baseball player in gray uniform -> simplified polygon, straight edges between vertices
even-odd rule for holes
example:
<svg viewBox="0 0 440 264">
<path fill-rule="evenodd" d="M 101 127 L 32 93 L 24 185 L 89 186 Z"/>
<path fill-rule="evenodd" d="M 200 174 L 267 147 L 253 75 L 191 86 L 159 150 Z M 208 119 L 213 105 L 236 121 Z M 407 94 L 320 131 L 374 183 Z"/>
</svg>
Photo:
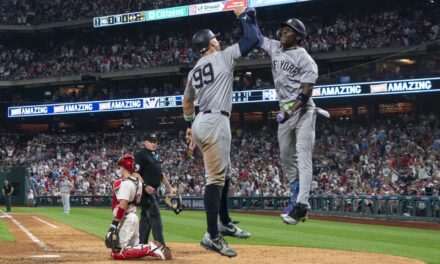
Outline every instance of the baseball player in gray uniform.
<svg viewBox="0 0 440 264">
<path fill-rule="evenodd" d="M 260 41 L 256 26 L 252 24 L 244 7 L 239 7 L 234 10 L 235 15 L 240 19 L 243 29 L 243 35 L 240 41 L 222 51 L 220 45 L 212 31 L 205 29 L 198 31 L 193 37 L 192 42 L 193 46 L 202 56 L 188 75 L 188 80 L 184 94 L 183 109 L 185 119 L 189 124 L 186 137 L 191 148 L 195 143 L 203 153 L 206 182 L 204 197 L 204 203 L 207 221 L 207 232 L 200 243 L 202 247 L 228 257 L 235 257 L 238 253 L 229 246 L 222 236 L 227 235 L 240 238 L 246 238 L 251 235 L 233 224 L 228 214 L 227 201 L 231 169 L 230 153 L 231 141 L 231 134 L 229 118 L 232 107 L 233 72 L 237 59 L 251 51 Z M 194 102 L 197 97 L 199 105 L 199 112 L 196 118 Z"/>
<path fill-rule="evenodd" d="M 300 42 L 306 37 L 306 28 L 300 20 L 293 18 L 281 24 L 280 41 L 264 38 L 260 46 L 264 50 L 271 56 L 272 64 L 272 72 L 276 91 L 281 109 L 275 118 L 279 124 L 278 131 L 278 139 L 280 147 L 280 156 L 283 164 L 286 177 L 290 184 L 292 205 L 287 213 L 281 215 L 282 220 L 287 224 L 296 224 L 300 221 L 304 222 L 307 218 L 307 214 L 310 206 L 308 201 L 312 177 L 312 154 L 315 138 L 315 123 L 317 111 L 329 117 L 328 112 L 317 108 L 311 98 L 314 85 L 318 77 L 318 68 L 315 62 L 310 56 L 305 49 L 299 46 Z"/>
<path fill-rule="evenodd" d="M 73 186 L 73 184 L 68 180 L 66 176 L 63 176 L 59 184 L 60 188 L 61 195 L 64 212 L 65 214 L 69 214 L 70 212 L 70 192 Z"/>
</svg>

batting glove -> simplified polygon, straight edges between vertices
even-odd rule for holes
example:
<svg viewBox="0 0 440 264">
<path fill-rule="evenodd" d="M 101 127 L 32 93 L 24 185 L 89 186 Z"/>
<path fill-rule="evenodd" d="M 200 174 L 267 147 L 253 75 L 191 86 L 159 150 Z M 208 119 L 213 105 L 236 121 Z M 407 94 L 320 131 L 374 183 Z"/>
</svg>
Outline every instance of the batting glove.
<svg viewBox="0 0 440 264">
<path fill-rule="evenodd" d="M 252 23 L 256 24 L 256 12 L 255 8 L 249 7 L 248 6 L 245 10 L 245 11 L 250 19 Z"/>
<path fill-rule="evenodd" d="M 290 117 L 289 113 L 287 112 L 289 111 L 280 111 L 276 116 L 276 121 L 280 124 L 282 124 L 286 122 Z"/>
</svg>

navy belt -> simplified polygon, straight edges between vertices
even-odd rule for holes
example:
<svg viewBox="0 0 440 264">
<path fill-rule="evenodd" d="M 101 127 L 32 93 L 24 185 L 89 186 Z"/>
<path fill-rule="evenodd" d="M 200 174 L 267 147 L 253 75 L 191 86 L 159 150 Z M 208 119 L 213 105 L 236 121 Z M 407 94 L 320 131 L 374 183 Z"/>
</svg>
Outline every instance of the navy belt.
<svg viewBox="0 0 440 264">
<path fill-rule="evenodd" d="M 202 112 L 205 114 L 214 113 L 220 113 L 225 116 L 228 117 L 230 117 L 230 113 L 226 111 L 221 111 L 223 110 L 219 111 L 207 110 Z"/>
</svg>

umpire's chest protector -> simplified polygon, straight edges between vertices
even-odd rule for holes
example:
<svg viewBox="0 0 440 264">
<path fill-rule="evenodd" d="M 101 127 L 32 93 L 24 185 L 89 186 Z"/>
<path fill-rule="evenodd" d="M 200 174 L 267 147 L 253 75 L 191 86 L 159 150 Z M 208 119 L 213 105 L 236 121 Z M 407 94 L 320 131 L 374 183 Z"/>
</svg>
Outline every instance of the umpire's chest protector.
<svg viewBox="0 0 440 264">
<path fill-rule="evenodd" d="M 142 160 L 139 164 L 140 168 L 139 167 L 139 172 L 141 175 L 144 181 L 144 183 L 154 188 L 158 188 L 160 186 L 162 178 L 161 161 L 161 160 L 157 153 L 152 152 L 145 149 L 142 153 Z"/>
</svg>

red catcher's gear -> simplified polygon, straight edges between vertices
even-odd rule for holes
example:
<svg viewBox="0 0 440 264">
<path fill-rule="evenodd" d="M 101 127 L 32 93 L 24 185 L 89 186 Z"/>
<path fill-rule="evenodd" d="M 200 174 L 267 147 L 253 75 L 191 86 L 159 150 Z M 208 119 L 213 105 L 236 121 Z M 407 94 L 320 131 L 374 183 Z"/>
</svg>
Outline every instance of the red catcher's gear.
<svg viewBox="0 0 440 264">
<path fill-rule="evenodd" d="M 130 172 L 131 173 L 133 173 L 135 169 L 135 162 L 134 157 L 130 154 L 124 154 L 118 161 L 117 165 L 124 168 Z"/>
</svg>

